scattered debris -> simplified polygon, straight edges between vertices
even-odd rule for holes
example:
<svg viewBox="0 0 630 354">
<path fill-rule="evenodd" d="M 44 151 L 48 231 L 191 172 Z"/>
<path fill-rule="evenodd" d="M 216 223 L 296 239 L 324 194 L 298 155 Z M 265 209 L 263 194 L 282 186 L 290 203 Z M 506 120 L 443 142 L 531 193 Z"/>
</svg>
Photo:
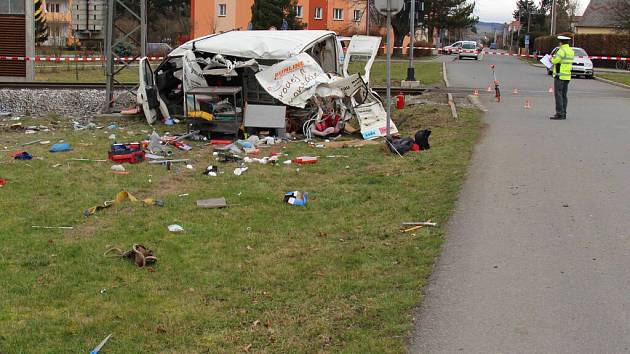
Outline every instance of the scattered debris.
<svg viewBox="0 0 630 354">
<path fill-rule="evenodd" d="M 143 206 L 157 206 L 161 207 L 164 206 L 163 201 L 156 199 L 148 198 L 140 200 L 128 192 L 126 191 L 120 191 L 116 196 L 114 200 L 106 201 L 101 205 L 95 206 L 84 210 L 83 214 L 86 216 L 90 216 L 94 214 L 99 210 L 111 207 L 114 204 L 120 204 L 128 199 L 133 203 L 142 203 Z"/>
<path fill-rule="evenodd" d="M 111 145 L 111 149 L 108 153 L 108 159 L 114 162 L 119 163 L 139 163 L 145 160 L 145 153 L 141 144 L 139 143 L 116 143 Z"/>
<path fill-rule="evenodd" d="M 307 203 L 307 193 L 305 192 L 297 191 L 293 191 L 291 192 L 287 192 L 284 197 L 284 202 L 291 205 L 300 206 L 305 206 Z"/>
<path fill-rule="evenodd" d="M 129 259 L 134 260 L 135 264 L 139 267 L 143 267 L 147 265 L 155 263 L 157 259 L 154 255 L 153 251 L 148 249 L 144 246 L 139 244 L 133 244 L 132 249 L 124 252 L 119 248 L 114 247 L 107 250 L 104 254 L 105 256 L 110 257 L 115 251 L 114 257 L 120 257 Z"/>
<path fill-rule="evenodd" d="M 6 185 L 7 180 L 5 179 L 0 179 L 0 187 L 4 187 L 2 186 Z"/>
<path fill-rule="evenodd" d="M 13 154 L 12 157 L 17 160 L 30 160 L 34 157 L 32 155 L 27 152 L 20 152 Z"/>
<path fill-rule="evenodd" d="M 113 171 L 118 172 L 125 172 L 126 170 L 124 166 L 119 164 L 115 165 L 112 165 L 110 169 Z"/>
<path fill-rule="evenodd" d="M 248 167 L 244 166 L 243 166 L 236 168 L 234 171 L 234 175 L 239 176 L 244 172 L 248 170 Z"/>
<path fill-rule="evenodd" d="M 58 229 L 69 230 L 73 230 L 74 228 L 75 227 L 65 226 L 37 226 L 33 225 L 32 228 L 45 229 Z"/>
<path fill-rule="evenodd" d="M 409 226 L 429 226 L 434 227 L 438 224 L 430 221 L 425 221 L 427 222 L 403 222 L 402 225 Z"/>
<path fill-rule="evenodd" d="M 70 144 L 66 143 L 59 143 L 51 146 L 51 147 L 49 150 L 49 152 L 54 152 L 52 153 L 59 152 L 64 152 L 71 151 L 72 149 Z"/>
<path fill-rule="evenodd" d="M 181 226 L 177 224 L 171 224 L 173 225 L 169 225 L 168 228 L 169 231 L 175 233 L 183 232 L 184 230 L 185 229 Z"/>
<path fill-rule="evenodd" d="M 149 164 L 165 164 L 182 163 L 186 163 L 190 160 L 188 159 L 176 159 L 174 160 L 163 160 L 149 161 Z"/>
<path fill-rule="evenodd" d="M 26 146 L 31 145 L 38 143 L 40 143 L 44 140 L 42 139 L 37 139 L 39 140 L 32 141 L 22 144 L 22 146 Z"/>
<path fill-rule="evenodd" d="M 203 173 L 203 174 L 208 176 L 215 177 L 218 175 L 218 167 L 216 166 L 211 165 L 207 167 L 207 168 Z"/>
<path fill-rule="evenodd" d="M 90 352 L 90 354 L 98 354 L 103 347 L 112 336 L 114 334 L 109 334 L 103 341 Z"/>
<path fill-rule="evenodd" d="M 318 162 L 318 158 L 317 157 L 307 156 L 301 156 L 292 160 L 293 163 L 302 164 L 314 164 Z"/>
<path fill-rule="evenodd" d="M 220 198 L 216 198 L 201 200 L 197 200 L 196 203 L 198 207 L 203 208 L 223 208 L 227 206 L 227 205 L 226 201 L 224 197 Z"/>
</svg>

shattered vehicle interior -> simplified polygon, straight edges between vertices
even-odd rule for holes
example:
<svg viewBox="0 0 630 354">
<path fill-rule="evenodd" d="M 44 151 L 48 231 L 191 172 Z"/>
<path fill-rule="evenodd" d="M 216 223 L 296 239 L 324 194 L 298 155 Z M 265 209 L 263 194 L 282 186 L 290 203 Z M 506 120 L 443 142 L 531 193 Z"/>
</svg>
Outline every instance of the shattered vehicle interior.
<svg viewBox="0 0 630 354">
<path fill-rule="evenodd" d="M 163 120 L 174 118 L 186 120 L 191 128 L 205 135 L 224 134 L 238 135 L 242 132 L 253 133 L 259 130 L 275 130 L 277 137 L 288 133 L 304 134 L 308 138 L 340 135 L 349 120 L 357 119 L 364 139 L 383 137 L 386 116 L 381 99 L 369 87 L 369 73 L 382 40 L 378 37 L 353 36 L 344 53 L 336 33 L 328 31 L 229 31 L 192 40 L 172 51 L 153 73 L 146 57 L 140 61 L 140 87 L 137 98 L 149 123 L 154 123 L 160 115 Z M 350 62 L 357 57 L 367 58 L 363 72 L 350 75 L 348 71 Z"/>
</svg>

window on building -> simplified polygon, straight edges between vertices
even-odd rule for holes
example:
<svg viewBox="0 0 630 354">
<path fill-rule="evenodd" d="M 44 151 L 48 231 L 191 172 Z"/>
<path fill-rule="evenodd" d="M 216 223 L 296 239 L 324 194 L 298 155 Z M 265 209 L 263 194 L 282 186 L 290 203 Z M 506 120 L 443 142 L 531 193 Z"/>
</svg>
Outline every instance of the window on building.
<svg viewBox="0 0 630 354">
<path fill-rule="evenodd" d="M 303 18 L 303 6 L 299 5 L 295 5 L 297 6 L 294 6 L 294 10 L 297 18 Z"/>
<path fill-rule="evenodd" d="M 343 20 L 343 9 L 339 8 L 334 8 L 333 11 L 333 20 L 337 20 L 339 21 Z"/>
<path fill-rule="evenodd" d="M 218 16 L 223 17 L 227 16 L 227 8 L 226 4 L 219 4 L 218 11 Z"/>
<path fill-rule="evenodd" d="M 314 13 L 314 19 L 318 19 L 319 20 L 323 19 L 323 9 L 320 7 L 316 7 Z"/>
<path fill-rule="evenodd" d="M 353 15 L 353 20 L 356 22 L 360 22 L 363 14 L 363 11 L 359 10 L 354 10 Z"/>
<path fill-rule="evenodd" d="M 24 0 L 0 0 L 0 14 L 21 15 L 19 14 L 24 15 L 24 10 L 25 2 Z"/>
</svg>

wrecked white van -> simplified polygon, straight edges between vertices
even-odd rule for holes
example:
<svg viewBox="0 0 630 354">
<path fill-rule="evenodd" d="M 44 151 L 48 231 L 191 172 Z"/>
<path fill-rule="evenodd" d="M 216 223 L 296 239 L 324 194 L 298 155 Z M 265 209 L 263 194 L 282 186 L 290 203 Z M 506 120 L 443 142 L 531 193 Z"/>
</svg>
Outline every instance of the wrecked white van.
<svg viewBox="0 0 630 354">
<path fill-rule="evenodd" d="M 347 121 L 357 117 L 364 139 L 370 139 L 385 135 L 386 114 L 380 99 L 368 86 L 370 70 L 379 49 L 381 37 L 353 36 L 344 54 L 336 33 L 329 31 L 229 31 L 192 40 L 173 50 L 153 73 L 146 57 L 142 59 L 140 65 L 140 87 L 136 96 L 149 123 L 153 124 L 158 118 L 168 119 L 172 116 L 188 120 L 193 129 L 209 134 L 238 134 L 239 130 L 274 129 L 279 136 L 287 131 L 303 133 L 309 137 L 315 135 L 326 136 L 340 133 Z M 362 73 L 349 74 L 349 64 L 359 57 L 366 63 Z M 391 132 L 396 133 L 396 127 L 392 125 Z"/>
</svg>

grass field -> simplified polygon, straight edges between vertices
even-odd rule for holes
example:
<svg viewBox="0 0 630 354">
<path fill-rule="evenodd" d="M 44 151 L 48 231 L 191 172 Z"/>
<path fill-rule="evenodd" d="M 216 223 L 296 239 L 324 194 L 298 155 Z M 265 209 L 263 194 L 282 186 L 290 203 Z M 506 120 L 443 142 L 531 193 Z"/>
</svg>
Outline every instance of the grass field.
<svg viewBox="0 0 630 354">
<path fill-rule="evenodd" d="M 36 157 L 30 161 L 14 161 L 5 151 L 0 159 L 0 177 L 8 180 L 0 190 L 0 353 L 86 353 L 110 333 L 114 333 L 103 353 L 225 353 L 248 352 L 273 353 L 337 352 L 360 353 L 404 353 L 413 307 L 422 300 L 421 289 L 441 248 L 447 220 L 454 206 L 480 127 L 478 113 L 463 109 L 457 122 L 450 119 L 448 106 L 419 106 L 397 113 L 396 119 L 406 118 L 401 130 L 408 135 L 419 128 L 432 127 L 431 150 L 399 157 L 386 152 L 381 145 L 336 149 L 315 149 L 300 141 L 262 151 L 266 155 L 273 150 L 293 156 L 320 155 L 317 165 L 253 165 L 240 177 L 233 175 L 234 163 L 218 164 L 221 174 L 213 178 L 200 173 L 214 162 L 210 148 L 196 142 L 191 152 L 176 152 L 175 158 L 190 158 L 194 171 L 177 164 L 171 171 L 146 163 L 126 165 L 129 175 L 112 174 L 109 162 L 67 162 L 68 158 L 106 159 L 110 133 L 116 133 L 118 142 L 143 140 L 149 127 L 136 120 L 117 121 L 125 130 L 72 131 L 67 120 L 55 132 L 30 134 L 2 131 L 0 149 L 29 151 Z M 151 268 L 138 268 L 129 261 L 104 257 L 103 253 L 110 247 L 130 248 L 136 242 L 153 249 L 159 261 Z M 127 202 L 85 217 L 82 210 L 111 199 L 123 189 L 139 197 L 161 198 L 165 205 L 143 207 Z M 22 143 L 39 139 L 70 142 L 73 151 L 53 154 L 42 144 L 19 147 Z M 304 190 L 310 194 L 307 207 L 291 207 L 282 202 L 285 191 Z M 225 197 L 231 207 L 219 210 L 197 209 L 196 199 Z M 403 234 L 398 230 L 402 221 L 436 221 L 439 226 Z M 35 229 L 31 226 L 74 226 L 74 230 Z M 181 224 L 186 231 L 176 234 L 166 231 L 169 224 Z M 53 117 L 35 122 L 48 125 L 61 119 Z"/>
<path fill-rule="evenodd" d="M 609 80 L 613 81 L 627 85 L 630 85 L 630 73 L 628 74 L 608 73 L 597 73 L 596 76 L 599 77 Z"/>
<path fill-rule="evenodd" d="M 61 82 L 105 82 L 105 75 L 103 68 L 90 66 L 73 68 L 71 64 L 59 64 L 56 68 L 54 64 L 47 63 L 45 68 L 41 67 L 36 70 L 36 81 Z M 441 83 L 442 77 L 442 64 L 438 62 L 431 62 L 419 61 L 414 65 L 416 78 L 424 85 L 433 85 Z M 386 67 L 384 62 L 379 61 L 374 63 L 371 73 L 371 81 L 373 85 L 383 85 L 386 81 Z M 392 80 L 396 86 L 400 85 L 400 81 L 406 78 L 407 62 L 392 62 Z M 137 82 L 138 78 L 138 67 L 131 67 L 122 71 L 118 79 L 120 82 Z M 351 65 L 349 71 L 352 73 L 356 72 L 363 68 L 364 64 L 356 62 Z"/>
<path fill-rule="evenodd" d="M 442 63 L 438 62 L 419 61 L 414 63 L 415 73 L 416 80 L 420 81 L 422 85 L 436 85 L 442 83 Z M 399 86 L 401 80 L 404 80 L 407 76 L 408 62 L 397 61 L 392 63 L 391 70 L 391 78 L 394 86 Z M 373 63 L 370 80 L 372 85 L 384 85 L 386 82 L 386 63 L 381 61 Z M 349 70 L 350 73 L 361 72 L 365 64 L 357 62 L 350 65 Z"/>
<path fill-rule="evenodd" d="M 59 82 L 104 83 L 106 78 L 104 68 L 94 64 L 83 66 L 80 63 L 76 68 L 65 63 L 63 64 L 46 63 L 46 67 L 36 67 L 36 81 L 53 82 Z M 124 83 L 133 82 L 138 82 L 139 68 L 136 66 L 123 69 L 117 76 L 117 80 Z"/>
</svg>

